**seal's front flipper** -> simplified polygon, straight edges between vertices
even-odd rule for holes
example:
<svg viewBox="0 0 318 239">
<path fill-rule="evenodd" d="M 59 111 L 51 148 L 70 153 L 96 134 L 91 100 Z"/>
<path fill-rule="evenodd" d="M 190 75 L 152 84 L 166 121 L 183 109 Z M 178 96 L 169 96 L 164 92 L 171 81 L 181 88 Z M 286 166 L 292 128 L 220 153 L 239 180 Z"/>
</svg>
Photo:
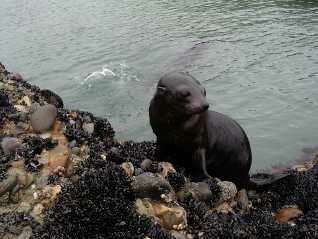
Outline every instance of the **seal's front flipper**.
<svg viewBox="0 0 318 239">
<path fill-rule="evenodd" d="M 193 156 L 193 172 L 191 172 L 195 180 L 201 181 L 208 178 L 212 178 L 211 177 L 207 171 L 206 166 L 206 149 L 204 148 L 198 148 L 195 152 Z"/>
</svg>

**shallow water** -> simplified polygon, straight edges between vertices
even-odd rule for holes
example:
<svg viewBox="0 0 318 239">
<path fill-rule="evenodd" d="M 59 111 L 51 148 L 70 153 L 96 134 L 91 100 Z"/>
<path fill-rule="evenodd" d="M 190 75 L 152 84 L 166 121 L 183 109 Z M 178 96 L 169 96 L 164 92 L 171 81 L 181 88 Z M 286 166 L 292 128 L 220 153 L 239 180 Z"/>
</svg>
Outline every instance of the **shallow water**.
<svg viewBox="0 0 318 239">
<path fill-rule="evenodd" d="M 272 165 L 290 162 L 302 157 L 302 147 L 313 147 L 318 144 L 318 96 L 317 92 L 318 86 L 318 2 L 302 0 L 222 0 L 178 1 L 174 0 L 148 1 L 81 0 L 73 1 L 2 0 L 0 10 L 0 60 L 12 71 L 22 72 L 25 78 L 43 88 L 52 89 L 62 96 L 67 107 L 90 111 L 98 115 L 109 117 L 120 139 L 148 140 L 154 138 L 148 122 L 148 104 L 154 91 L 154 86 L 160 76 L 166 72 L 175 69 L 188 71 L 200 80 L 207 90 L 208 97 L 212 109 L 228 114 L 240 122 L 246 130 L 251 142 L 254 157 L 253 170 L 268 168 Z"/>
</svg>

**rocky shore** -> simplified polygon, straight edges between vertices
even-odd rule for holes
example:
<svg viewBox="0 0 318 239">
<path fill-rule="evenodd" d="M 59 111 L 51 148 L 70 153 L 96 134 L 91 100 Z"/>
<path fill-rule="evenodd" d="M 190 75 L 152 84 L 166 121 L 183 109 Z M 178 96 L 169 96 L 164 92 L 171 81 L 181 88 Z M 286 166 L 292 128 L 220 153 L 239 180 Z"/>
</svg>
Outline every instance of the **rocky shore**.
<svg viewBox="0 0 318 239">
<path fill-rule="evenodd" d="M 96 117 L 90 113 L 81 111 L 64 109 L 62 99 L 51 90 L 42 90 L 26 82 L 20 74 L 8 72 L 0 63 L 0 238 L 25 238 L 131 238 L 150 239 L 247 238 L 318 238 L 318 157 L 314 156 L 302 165 L 297 165 L 288 171 L 288 175 L 257 191 L 238 190 L 233 183 L 219 180 L 215 178 L 204 182 L 193 182 L 183 173 L 183 169 L 166 162 L 158 162 L 154 160 L 155 143 L 151 142 L 120 142 L 116 140 L 114 131 L 107 119 Z M 256 175 L 255 178 L 270 177 L 270 175 Z"/>
</svg>

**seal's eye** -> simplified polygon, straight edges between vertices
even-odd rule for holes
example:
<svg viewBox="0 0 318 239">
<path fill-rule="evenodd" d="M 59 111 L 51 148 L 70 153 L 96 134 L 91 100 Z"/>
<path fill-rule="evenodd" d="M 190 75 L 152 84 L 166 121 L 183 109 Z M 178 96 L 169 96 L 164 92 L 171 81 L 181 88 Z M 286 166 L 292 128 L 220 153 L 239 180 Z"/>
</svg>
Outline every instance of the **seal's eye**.
<svg viewBox="0 0 318 239">
<path fill-rule="evenodd" d="M 157 93 L 160 94 L 164 94 L 166 92 L 166 88 L 161 86 L 158 86 L 157 89 Z"/>
</svg>

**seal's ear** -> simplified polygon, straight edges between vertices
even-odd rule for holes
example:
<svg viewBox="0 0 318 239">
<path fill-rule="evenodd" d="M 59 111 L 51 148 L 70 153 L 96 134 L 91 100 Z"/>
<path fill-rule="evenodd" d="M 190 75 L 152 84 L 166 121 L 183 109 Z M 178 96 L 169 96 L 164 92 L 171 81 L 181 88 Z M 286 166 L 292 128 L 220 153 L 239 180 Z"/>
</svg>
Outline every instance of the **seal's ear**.
<svg viewBox="0 0 318 239">
<path fill-rule="evenodd" d="M 202 87 L 202 90 L 205 97 L 206 95 L 206 91 L 204 87 Z"/>
<path fill-rule="evenodd" d="M 157 87 L 157 93 L 158 95 L 162 95 L 165 94 L 166 90 L 166 87 L 158 86 Z"/>
</svg>

